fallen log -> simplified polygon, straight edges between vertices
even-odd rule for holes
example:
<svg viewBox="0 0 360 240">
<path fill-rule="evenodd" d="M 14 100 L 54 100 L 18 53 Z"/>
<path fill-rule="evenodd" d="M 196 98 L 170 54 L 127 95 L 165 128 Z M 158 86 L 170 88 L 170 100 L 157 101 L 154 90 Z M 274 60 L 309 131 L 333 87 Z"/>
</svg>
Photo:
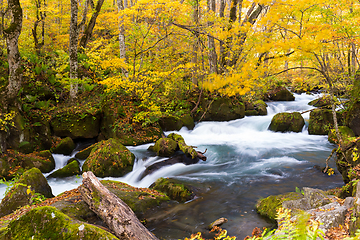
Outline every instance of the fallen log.
<svg viewBox="0 0 360 240">
<path fill-rule="evenodd" d="M 95 212 L 107 225 L 119 239 L 144 240 L 158 240 L 148 229 L 143 226 L 129 206 L 114 194 L 110 192 L 107 188 L 103 186 L 91 171 L 83 173 L 83 183 L 80 188 L 80 192 L 83 199 L 89 206 L 91 210 Z"/>
</svg>

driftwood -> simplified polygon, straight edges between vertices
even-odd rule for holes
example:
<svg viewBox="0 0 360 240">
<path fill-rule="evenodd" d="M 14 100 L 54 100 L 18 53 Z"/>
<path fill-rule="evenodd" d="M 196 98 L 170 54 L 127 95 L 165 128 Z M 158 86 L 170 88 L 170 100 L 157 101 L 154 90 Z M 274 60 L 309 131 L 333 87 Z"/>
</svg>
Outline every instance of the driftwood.
<svg viewBox="0 0 360 240">
<path fill-rule="evenodd" d="M 146 228 L 142 224 L 128 205 L 102 185 L 92 172 L 85 172 L 83 175 L 83 184 L 80 188 L 80 192 L 84 201 L 89 205 L 90 209 L 96 213 L 107 225 L 115 234 L 120 239 L 143 240 L 153 240 L 158 239 Z"/>
</svg>

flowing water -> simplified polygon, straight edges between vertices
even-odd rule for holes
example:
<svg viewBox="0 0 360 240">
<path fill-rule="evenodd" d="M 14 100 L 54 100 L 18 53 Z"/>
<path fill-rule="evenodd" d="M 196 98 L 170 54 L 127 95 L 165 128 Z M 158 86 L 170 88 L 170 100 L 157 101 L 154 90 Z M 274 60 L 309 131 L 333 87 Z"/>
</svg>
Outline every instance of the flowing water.
<svg viewBox="0 0 360 240">
<path fill-rule="evenodd" d="M 148 226 L 159 238 L 168 239 L 181 239 L 199 231 L 205 232 L 208 224 L 221 217 L 226 217 L 229 221 L 222 227 L 228 230 L 229 235 L 236 236 L 241 239 L 251 234 L 253 227 L 267 227 L 271 225 L 255 213 L 254 206 L 258 199 L 270 195 L 288 192 L 305 186 L 324 189 L 328 189 L 341 186 L 343 182 L 339 173 L 329 177 L 314 169 L 314 165 L 325 165 L 325 161 L 334 146 L 327 141 L 327 136 L 307 135 L 307 124 L 301 133 L 276 133 L 267 130 L 273 116 L 279 112 L 305 111 L 312 108 L 306 104 L 317 96 L 301 94 L 296 96 L 295 102 L 268 102 L 268 116 L 253 116 L 227 122 L 200 122 L 192 131 L 184 128 L 177 132 L 182 135 L 188 145 L 197 146 L 197 150 L 206 151 L 207 161 L 202 161 L 192 165 L 185 165 L 181 163 L 165 167 L 141 179 L 142 174 L 146 167 L 163 159 L 146 150 L 150 144 L 127 148 L 136 155 L 137 159 L 132 172 L 121 178 L 109 178 L 122 181 L 138 187 L 149 187 L 158 177 L 171 177 L 179 179 L 196 187 L 201 193 L 195 200 L 182 204 L 171 204 L 155 210 L 148 216 L 149 222 Z M 53 190 L 54 195 L 76 187 L 81 184 L 81 178 L 74 177 L 63 180 L 57 179 L 50 179 L 49 183 Z M 69 156 L 55 155 L 57 168 L 64 166 Z M 0 186 L 0 196 L 5 190 L 5 186 Z M 303 118 L 308 119 L 310 113 L 304 113 Z M 336 167 L 334 163 L 330 167 Z"/>
</svg>

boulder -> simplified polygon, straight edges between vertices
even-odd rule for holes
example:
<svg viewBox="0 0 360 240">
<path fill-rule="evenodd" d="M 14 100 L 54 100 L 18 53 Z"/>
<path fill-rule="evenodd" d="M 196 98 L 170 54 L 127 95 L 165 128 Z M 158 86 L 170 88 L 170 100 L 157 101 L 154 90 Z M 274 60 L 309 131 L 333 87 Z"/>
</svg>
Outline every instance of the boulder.
<svg viewBox="0 0 360 240">
<path fill-rule="evenodd" d="M 89 156 L 93 148 L 94 148 L 95 144 L 92 145 L 82 150 L 77 153 L 76 154 L 75 156 L 77 159 L 84 160 Z"/>
<path fill-rule="evenodd" d="M 278 101 L 294 101 L 295 99 L 294 95 L 287 89 L 284 87 L 278 87 L 274 89 L 267 93 L 267 97 L 269 100 Z"/>
<path fill-rule="evenodd" d="M 347 111 L 345 121 L 347 126 L 352 129 L 352 130 L 356 136 L 360 136 L 360 101 L 356 101 L 358 102 L 354 102 Z"/>
<path fill-rule="evenodd" d="M 269 130 L 277 132 L 301 132 L 303 127 L 305 124 L 305 122 L 303 118 L 299 112 L 295 112 L 291 113 L 283 112 L 285 113 L 279 113 L 274 116 L 269 127 Z"/>
<path fill-rule="evenodd" d="M 256 209 L 259 214 L 273 222 L 276 222 L 276 218 L 278 209 L 282 207 L 282 203 L 286 201 L 302 199 L 304 197 L 301 193 L 293 192 L 289 192 L 291 193 L 287 193 L 278 195 L 272 195 L 266 198 L 258 200 L 256 204 Z"/>
<path fill-rule="evenodd" d="M 163 131 L 178 131 L 182 128 L 183 124 L 181 120 L 179 118 L 172 116 L 166 116 L 168 117 L 163 117 L 159 119 L 159 123 Z"/>
<path fill-rule="evenodd" d="M 31 119 L 31 138 L 30 142 L 34 145 L 40 150 L 47 150 L 51 148 L 53 142 L 50 124 L 50 116 L 46 113 L 44 113 L 40 111 L 31 111 L 30 115 Z"/>
<path fill-rule="evenodd" d="M 315 107 L 331 109 L 331 100 L 330 96 L 326 95 L 328 96 L 323 96 L 313 100 L 308 103 L 308 105 L 314 106 Z"/>
<path fill-rule="evenodd" d="M 331 110 L 323 109 L 314 109 L 310 114 L 308 131 L 310 135 L 328 135 L 329 132 L 331 128 L 334 128 L 334 124 L 332 112 Z M 339 126 L 342 122 L 342 118 L 339 113 L 337 116 Z"/>
<path fill-rule="evenodd" d="M 30 154 L 29 154 L 23 157 L 22 162 L 23 162 L 22 166 L 26 169 L 28 169 L 34 167 L 38 168 L 42 173 L 48 173 L 52 171 L 55 167 L 55 161 L 50 151 L 49 150 L 45 150 L 38 153 Z"/>
<path fill-rule="evenodd" d="M 179 181 L 175 179 L 163 178 L 158 178 L 155 183 L 150 186 L 150 188 L 164 193 L 171 199 L 180 202 L 185 202 L 192 199 L 195 195 L 191 187 L 185 185 Z"/>
<path fill-rule="evenodd" d="M 351 138 L 354 138 L 355 136 L 354 132 L 348 127 L 346 126 L 340 126 L 338 127 L 341 138 L 343 142 L 343 144 L 347 145 L 350 144 L 351 140 Z M 338 140 L 337 138 L 335 129 L 331 129 L 328 134 L 328 141 L 332 143 L 338 144 Z"/>
<path fill-rule="evenodd" d="M 260 100 L 256 100 L 258 101 L 251 102 L 249 101 L 245 102 L 245 110 L 246 108 L 245 114 L 246 116 L 263 115 L 267 115 L 267 105 L 264 101 Z"/>
<path fill-rule="evenodd" d="M 65 137 L 67 138 L 62 139 L 59 144 L 58 144 L 50 150 L 55 154 L 59 154 L 70 155 L 75 148 L 75 144 L 73 140 L 69 137 Z"/>
<path fill-rule="evenodd" d="M 32 203 L 32 198 L 37 194 L 41 194 L 47 198 L 53 197 L 51 189 L 42 173 L 36 168 L 32 168 L 24 173 L 11 189 L 2 200 L 0 204 L 0 217 L 7 215 L 14 211 L 18 208 Z M 29 188 L 31 192 L 27 192 Z"/>
<path fill-rule="evenodd" d="M 169 157 L 173 155 L 178 148 L 178 145 L 176 141 L 170 138 L 159 138 L 161 139 L 157 140 L 155 144 L 151 149 L 152 150 L 157 153 L 158 156 L 165 157 Z"/>
<path fill-rule="evenodd" d="M 72 160 L 74 161 L 69 162 L 67 165 L 62 168 L 57 170 L 49 175 L 48 178 L 63 178 L 77 175 L 81 175 L 81 172 L 79 162 L 75 159 Z"/>
<path fill-rule="evenodd" d="M 202 101 L 198 112 L 196 118 L 200 120 L 201 116 L 203 121 L 228 121 L 237 119 L 245 117 L 245 104 L 236 99 L 232 99 L 224 97 L 219 97 L 214 99 L 207 99 Z"/>
<path fill-rule="evenodd" d="M 107 240 L 112 239 L 114 240 L 118 238 L 110 233 L 98 227 L 82 222 L 76 221 L 58 210 L 54 207 L 45 206 L 31 210 L 17 219 L 10 222 L 6 229 L 0 233 L 0 239 L 52 239 L 67 240 L 90 239 L 102 239 Z"/>
<path fill-rule="evenodd" d="M 95 145 L 86 161 L 84 162 L 83 167 L 84 172 L 88 171 L 92 171 L 97 177 L 107 177 L 111 176 L 116 177 L 120 177 L 131 171 L 134 163 L 135 156 L 126 147 L 121 144 L 120 140 L 112 138 L 105 141 L 101 141 Z"/>
<path fill-rule="evenodd" d="M 336 152 L 336 165 L 338 170 L 342 175 L 345 184 L 349 183 L 351 180 L 355 179 L 359 179 L 360 174 L 360 170 L 358 166 L 360 163 L 360 139 L 358 139 L 354 142 L 344 150 L 338 149 Z"/>
<path fill-rule="evenodd" d="M 181 115 L 180 119 L 182 123 L 182 125 L 186 127 L 190 130 L 193 130 L 195 126 L 194 120 L 193 117 L 192 118 L 190 114 L 186 114 L 182 116 Z"/>
<path fill-rule="evenodd" d="M 82 138 L 94 138 L 98 136 L 100 131 L 100 125 L 101 111 L 96 109 L 91 108 L 90 110 L 85 108 L 82 109 L 74 107 L 76 108 L 71 108 L 62 110 L 53 115 L 50 123 L 53 130 L 54 135 L 61 137 L 69 137 L 73 139 Z"/>
</svg>

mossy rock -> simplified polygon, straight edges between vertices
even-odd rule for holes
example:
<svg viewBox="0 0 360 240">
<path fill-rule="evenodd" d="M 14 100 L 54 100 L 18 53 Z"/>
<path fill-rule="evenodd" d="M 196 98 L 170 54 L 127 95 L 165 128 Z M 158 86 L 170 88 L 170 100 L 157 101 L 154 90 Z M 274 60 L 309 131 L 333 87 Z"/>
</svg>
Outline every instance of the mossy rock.
<svg viewBox="0 0 360 240">
<path fill-rule="evenodd" d="M 49 150 L 45 150 L 38 153 L 26 155 L 23 159 L 23 165 L 21 165 L 25 168 L 30 168 L 35 167 L 39 169 L 42 173 L 48 173 L 52 171 L 55 167 L 55 161 L 50 151 Z"/>
<path fill-rule="evenodd" d="M 101 182 L 107 189 L 113 193 L 127 204 L 134 212 L 140 219 L 146 211 L 154 207 L 158 206 L 162 203 L 170 200 L 168 196 L 161 192 L 154 190 L 146 188 L 137 188 L 121 182 L 108 180 L 102 180 Z"/>
<path fill-rule="evenodd" d="M 62 168 L 57 170 L 49 175 L 48 178 L 63 178 L 77 175 L 81 175 L 81 171 L 80 169 L 79 162 L 78 161 L 74 159 L 74 161 L 72 161 Z"/>
<path fill-rule="evenodd" d="M 218 97 L 213 99 L 202 100 L 200 110 L 197 114 L 195 118 L 199 119 L 203 116 L 203 121 L 228 121 L 237 119 L 245 117 L 245 104 L 236 99 L 232 99 L 227 97 Z M 205 111 L 205 115 L 202 114 L 204 114 Z"/>
<path fill-rule="evenodd" d="M 173 155 L 178 148 L 178 145 L 176 141 L 170 138 L 162 138 L 158 140 L 157 140 L 155 144 L 151 149 L 155 152 L 156 152 L 158 156 L 165 157 L 169 157 Z"/>
<path fill-rule="evenodd" d="M 347 111 L 346 114 L 346 120 L 345 120 L 347 127 L 348 125 L 350 129 L 351 128 L 356 136 L 360 136 L 360 101 L 356 101 L 358 102 L 354 102 Z"/>
<path fill-rule="evenodd" d="M 65 137 L 67 138 L 62 139 L 58 145 L 51 149 L 51 151 L 55 154 L 59 154 L 70 155 L 75 148 L 75 144 L 73 140 L 69 137 Z"/>
<path fill-rule="evenodd" d="M 355 136 L 354 132 L 348 127 L 346 126 L 340 126 L 338 127 L 341 138 L 343 140 L 343 144 L 347 145 L 348 144 L 352 141 L 348 138 L 354 138 Z M 328 134 L 328 141 L 332 143 L 338 144 L 338 140 L 337 138 L 335 129 L 331 129 Z"/>
<path fill-rule="evenodd" d="M 262 216 L 268 219 L 273 222 L 276 222 L 277 212 L 278 209 L 282 207 L 282 203 L 285 201 L 293 200 L 297 200 L 303 198 L 303 195 L 299 193 L 293 192 L 289 192 L 291 193 L 287 193 L 278 195 L 272 195 L 266 198 L 258 200 L 258 201 L 255 206 L 258 213 Z"/>
<path fill-rule="evenodd" d="M 258 114 L 259 113 L 255 110 L 246 110 L 245 113 L 246 116 L 257 116 Z"/>
<path fill-rule="evenodd" d="M 98 227 L 71 219 L 71 218 L 58 210 L 54 207 L 45 206 L 43 207 L 36 208 L 28 212 L 19 218 L 10 222 L 5 231 L 0 235 L 0 239 L 39 239 L 79 240 L 82 239 L 118 239 L 117 237 L 106 231 Z"/>
<path fill-rule="evenodd" d="M 30 125 L 31 123 L 31 134 L 29 142 L 33 145 L 36 146 L 36 150 L 40 151 L 43 150 L 47 150 L 51 148 L 53 142 L 50 124 L 50 117 L 47 113 L 43 113 L 38 111 L 32 111 L 28 113 L 31 120 Z"/>
<path fill-rule="evenodd" d="M 93 148 L 94 148 L 95 144 L 92 145 L 78 152 L 75 156 L 77 159 L 84 160 L 89 156 Z"/>
<path fill-rule="evenodd" d="M 344 152 L 339 149 L 337 149 L 336 154 L 337 160 L 335 161 L 338 170 L 342 175 L 343 180 L 345 184 L 349 183 L 351 180 L 356 179 L 360 179 L 360 171 L 358 170 L 358 166 L 360 163 L 360 140 L 358 139 L 353 146 L 345 150 Z"/>
<path fill-rule="evenodd" d="M 267 95 L 267 96 L 270 100 L 277 101 L 294 101 L 295 99 L 294 95 L 288 90 L 284 87 L 278 87 L 270 91 Z"/>
<path fill-rule="evenodd" d="M 71 109 L 67 109 L 60 111 L 53 116 L 50 123 L 53 130 L 54 135 L 61 137 L 69 137 L 73 139 L 82 138 L 94 138 L 98 136 L 100 131 L 100 125 L 101 111 L 96 109 L 92 109 L 92 111 L 85 109 L 80 110 L 80 109 L 75 110 Z"/>
<path fill-rule="evenodd" d="M 314 109 L 310 114 L 308 131 L 310 135 L 328 135 L 330 129 L 334 128 L 334 124 L 332 112 L 331 110 L 323 109 Z M 341 125 L 342 123 L 342 119 L 341 115 L 337 113 L 338 124 Z"/>
<path fill-rule="evenodd" d="M 303 127 L 305 124 L 305 122 L 303 118 L 299 112 L 295 112 L 291 113 L 283 112 L 285 113 L 279 113 L 274 116 L 269 127 L 269 130 L 277 132 L 301 132 Z"/>
<path fill-rule="evenodd" d="M 316 107 L 328 108 L 329 110 L 331 107 L 331 100 L 330 96 L 322 96 L 322 97 L 315 99 L 309 102 L 308 105 L 310 105 Z"/>
<path fill-rule="evenodd" d="M 161 192 L 164 192 L 170 199 L 175 200 L 179 202 L 185 202 L 192 199 L 194 195 L 193 191 L 187 186 L 183 184 L 179 181 L 175 179 L 161 178 L 160 178 L 156 180 L 156 181 L 151 187 L 151 188 Z"/>
<path fill-rule="evenodd" d="M 131 171 L 134 163 L 135 156 L 126 147 L 122 145 L 120 140 L 112 138 L 105 141 L 101 141 L 95 145 L 86 161 L 84 162 L 83 167 L 84 172 L 88 171 L 92 171 L 97 177 L 110 177 L 108 176 L 116 177 L 120 177 Z"/>
<path fill-rule="evenodd" d="M 267 105 L 264 101 L 260 100 L 258 100 L 254 102 L 254 108 L 257 112 L 257 115 L 267 115 Z"/>
<path fill-rule="evenodd" d="M 195 126 L 194 120 L 193 117 L 192 118 L 190 114 L 186 114 L 182 116 L 181 115 L 180 119 L 182 123 L 182 125 L 186 127 L 190 130 L 193 130 Z"/>
<path fill-rule="evenodd" d="M 14 124 L 14 126 L 10 128 L 7 134 L 7 140 L 6 140 L 8 148 L 19 150 L 22 143 L 24 143 L 22 144 L 29 142 L 30 144 L 30 137 L 31 135 L 30 128 L 26 126 L 27 122 L 25 118 L 24 118 L 18 108 L 12 108 L 8 111 L 12 111 L 16 114 L 13 120 Z M 28 147 L 33 149 L 33 146 L 28 146 Z"/>
<path fill-rule="evenodd" d="M 34 147 L 33 144 L 29 143 L 31 142 L 24 141 L 20 143 L 19 146 L 19 151 L 26 154 L 32 153 L 34 151 Z"/>
<path fill-rule="evenodd" d="M 168 135 L 169 140 L 170 139 L 172 139 L 177 142 L 178 148 L 185 154 L 193 159 L 195 159 L 198 155 L 198 154 L 195 149 L 191 146 L 186 145 L 186 144 L 182 136 L 178 134 L 174 133 L 172 133 Z"/>
<path fill-rule="evenodd" d="M 166 116 L 168 117 L 163 117 L 159 119 L 159 123 L 163 131 L 177 131 L 181 129 L 183 125 L 183 122 L 178 118 L 174 116 Z"/>
<path fill-rule="evenodd" d="M 44 195 L 47 198 L 53 197 L 51 189 L 42 173 L 36 168 L 32 168 L 24 173 L 11 189 L 2 200 L 0 204 L 0 217 L 7 215 L 14 211 L 18 208 L 27 205 L 31 203 L 32 193 L 27 193 L 28 188 L 30 185 L 30 190 L 36 193 Z"/>
</svg>

